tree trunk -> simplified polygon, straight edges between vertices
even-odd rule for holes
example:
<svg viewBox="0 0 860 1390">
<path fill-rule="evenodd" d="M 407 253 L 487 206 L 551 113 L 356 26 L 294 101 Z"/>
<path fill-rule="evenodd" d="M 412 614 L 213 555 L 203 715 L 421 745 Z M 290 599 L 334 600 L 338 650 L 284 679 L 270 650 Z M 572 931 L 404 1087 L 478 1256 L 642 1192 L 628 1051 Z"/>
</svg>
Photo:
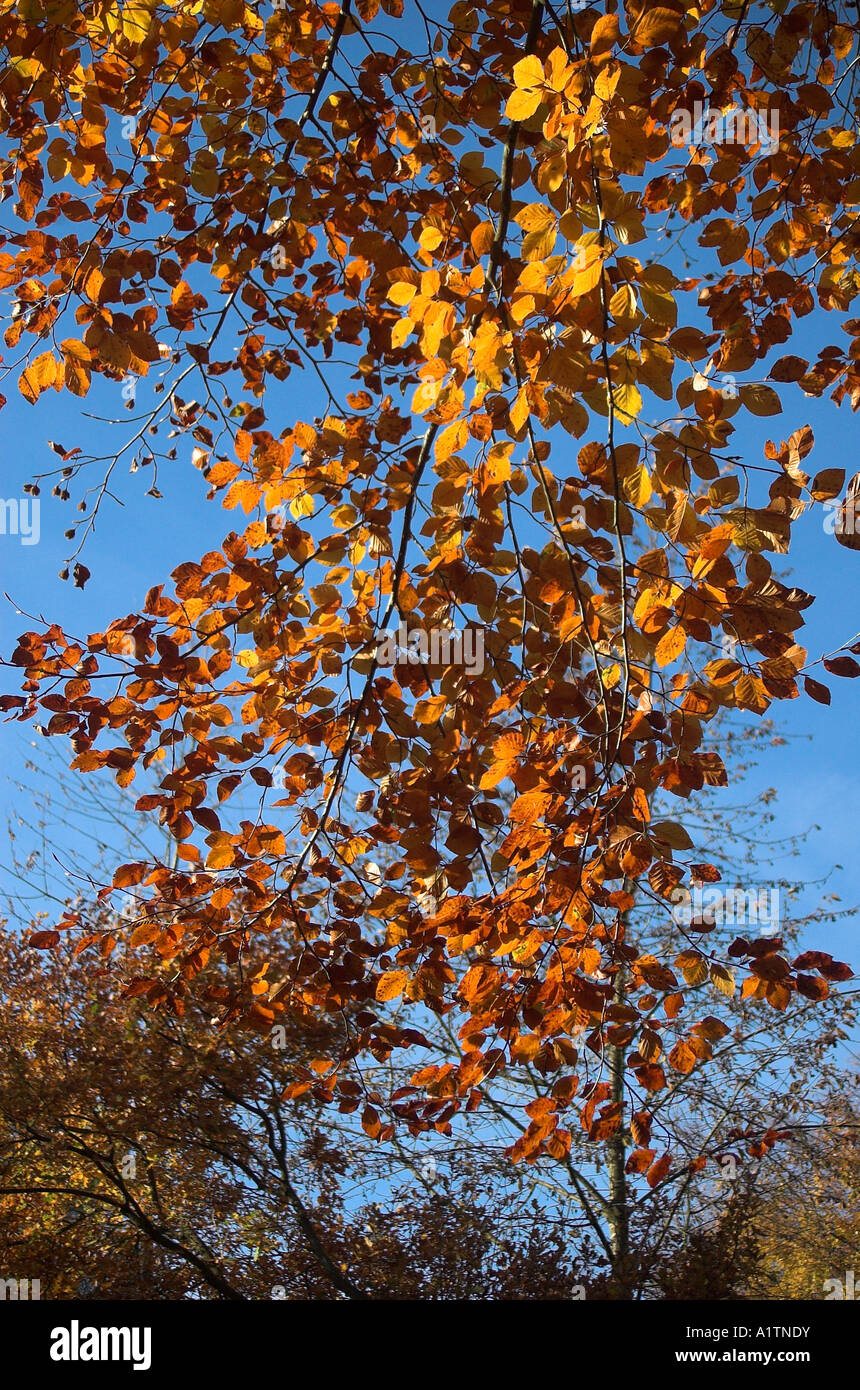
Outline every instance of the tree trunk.
<svg viewBox="0 0 860 1390">
<path fill-rule="evenodd" d="M 612 1263 L 613 1282 L 616 1297 L 631 1298 L 628 1264 L 629 1252 L 629 1207 L 625 1168 L 627 1156 L 627 1148 L 625 1136 L 624 1091 L 625 1049 L 621 1046 L 610 1045 L 606 1050 L 613 1100 L 620 1108 L 621 1123 L 615 1133 L 607 1140 L 607 1153 L 609 1188 L 609 1207 L 608 1216 Z M 613 1000 L 615 1004 L 625 1003 L 625 965 L 620 962 L 615 977 Z"/>
</svg>

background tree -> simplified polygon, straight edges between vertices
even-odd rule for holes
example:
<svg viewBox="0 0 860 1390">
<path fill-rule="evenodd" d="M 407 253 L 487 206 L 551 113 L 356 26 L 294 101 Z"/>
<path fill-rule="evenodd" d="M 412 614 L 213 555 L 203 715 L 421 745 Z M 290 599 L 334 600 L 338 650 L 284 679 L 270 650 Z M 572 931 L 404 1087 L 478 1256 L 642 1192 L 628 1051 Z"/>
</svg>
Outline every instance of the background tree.
<svg viewBox="0 0 860 1390">
<path fill-rule="evenodd" d="M 502 1192 L 484 1190 L 467 1174 L 435 1193 L 432 1170 L 402 1161 L 381 1167 L 364 1134 L 328 1128 L 314 1100 L 284 1102 L 280 1095 L 294 1055 L 310 1055 L 314 1029 L 295 1022 L 276 1048 L 245 1029 L 220 1038 L 206 1015 L 193 1005 L 179 1020 L 129 1012 L 113 975 L 58 955 L 40 959 L 16 934 L 3 934 L 0 1036 L 5 1061 L 0 1090 L 0 1264 L 6 1277 L 39 1278 L 42 1298 L 188 1298 L 566 1298 L 579 1284 L 564 1236 L 535 1204 L 513 1210 Z"/>
<path fill-rule="evenodd" d="M 858 1280 L 858 1179 L 860 1175 L 858 1137 L 857 1084 L 856 1072 L 851 1082 L 833 1096 L 825 1123 L 800 1129 L 768 1173 L 762 1175 L 760 1197 L 754 1223 L 761 1257 L 748 1285 L 752 1296 L 797 1299 L 856 1299 Z"/>
</svg>

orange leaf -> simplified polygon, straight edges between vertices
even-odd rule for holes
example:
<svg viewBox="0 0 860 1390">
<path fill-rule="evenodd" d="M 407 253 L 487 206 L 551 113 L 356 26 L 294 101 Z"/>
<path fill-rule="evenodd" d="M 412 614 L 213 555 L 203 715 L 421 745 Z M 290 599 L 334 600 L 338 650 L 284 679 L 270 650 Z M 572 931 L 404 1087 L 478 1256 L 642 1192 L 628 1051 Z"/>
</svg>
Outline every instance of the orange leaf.
<svg viewBox="0 0 860 1390">
<path fill-rule="evenodd" d="M 23 396 L 29 403 L 34 404 L 42 392 L 53 384 L 56 378 L 58 365 L 51 352 L 46 352 L 37 357 L 26 369 L 19 379 L 19 388 Z"/>
<path fill-rule="evenodd" d="M 146 922 L 135 928 L 130 939 L 130 945 L 134 947 L 140 946 L 148 944 L 157 938 L 161 931 L 155 922 Z"/>
<path fill-rule="evenodd" d="M 444 696 L 439 695 L 416 702 L 414 712 L 414 719 L 421 724 L 430 724 L 438 721 L 447 708 L 448 702 Z"/>
<path fill-rule="evenodd" d="M 540 91 L 529 91 L 517 90 L 509 97 L 505 109 L 505 116 L 512 121 L 519 122 L 529 119 L 539 107 L 542 98 Z"/>
<path fill-rule="evenodd" d="M 646 6 L 639 20 L 636 24 L 632 35 L 636 42 L 647 48 L 662 46 L 678 33 L 683 18 L 677 11 L 661 7 L 650 8 Z"/>
<path fill-rule="evenodd" d="M 647 1174 L 648 1185 L 653 1189 L 663 1180 L 668 1173 L 671 1166 L 671 1159 L 668 1153 L 663 1155 L 653 1163 Z"/>
<path fill-rule="evenodd" d="M 58 932 L 54 930 L 43 930 L 33 933 L 28 939 L 28 945 L 39 949 L 49 949 L 57 945 L 60 940 L 60 936 Z"/>
<path fill-rule="evenodd" d="M 66 388 L 73 394 L 82 397 L 86 395 L 89 389 L 91 378 L 90 370 L 91 356 L 90 350 L 83 342 L 73 339 L 68 339 L 60 343 L 64 358 L 64 379 Z"/>
<path fill-rule="evenodd" d="M 660 667 L 665 667 L 678 658 L 685 648 L 686 642 L 686 634 L 683 628 L 677 625 L 665 632 L 658 642 L 655 652 L 656 661 Z"/>
<path fill-rule="evenodd" d="M 395 998 L 402 994 L 408 982 L 408 973 L 403 970 L 391 970 L 382 975 L 377 985 L 376 998 L 380 1001 L 387 1001 Z"/>
</svg>

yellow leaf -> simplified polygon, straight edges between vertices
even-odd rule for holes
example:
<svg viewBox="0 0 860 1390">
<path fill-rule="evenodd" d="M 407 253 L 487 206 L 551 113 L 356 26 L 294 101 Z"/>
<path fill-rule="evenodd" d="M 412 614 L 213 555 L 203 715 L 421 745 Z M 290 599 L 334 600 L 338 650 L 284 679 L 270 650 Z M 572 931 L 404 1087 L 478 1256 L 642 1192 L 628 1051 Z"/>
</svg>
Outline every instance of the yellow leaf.
<svg viewBox="0 0 860 1390">
<path fill-rule="evenodd" d="M 523 239 L 522 248 L 523 257 L 528 261 L 544 261 L 552 254 L 557 237 L 557 231 L 554 225 L 542 230 L 528 233 Z"/>
<path fill-rule="evenodd" d="M 440 229 L 430 226 L 423 229 L 419 239 L 419 244 L 422 249 L 431 252 L 438 248 L 445 239 L 445 234 Z"/>
<path fill-rule="evenodd" d="M 632 506 L 641 507 L 646 505 L 652 496 L 652 488 L 650 476 L 644 463 L 640 463 L 633 472 L 624 479 L 623 486 L 624 495 Z"/>
<path fill-rule="evenodd" d="M 600 247 L 592 245 L 584 249 L 584 257 L 580 251 L 574 263 L 575 269 L 572 285 L 572 297 L 579 297 L 589 292 L 599 284 L 601 279 L 603 263 Z"/>
<path fill-rule="evenodd" d="M 377 984 L 376 997 L 378 1001 L 387 1001 L 395 998 L 402 994 L 408 982 L 407 972 L 403 970 L 393 970 L 383 974 Z"/>
<path fill-rule="evenodd" d="M 334 525 L 339 529 L 344 529 L 353 525 L 357 518 L 357 513 L 355 508 L 349 504 L 342 504 L 334 509 L 331 513 L 331 519 Z"/>
<path fill-rule="evenodd" d="M 60 343 L 64 358 L 64 378 L 66 387 L 71 393 L 81 397 L 86 395 L 91 381 L 90 369 L 91 355 L 89 348 L 80 340 L 68 339 Z"/>
<path fill-rule="evenodd" d="M 635 318 L 637 311 L 637 304 L 635 292 L 630 284 L 624 284 L 613 294 L 609 302 L 609 311 L 616 320 L 629 320 Z"/>
<path fill-rule="evenodd" d="M 56 377 L 57 365 L 56 361 L 50 352 L 46 352 L 37 357 L 24 371 L 19 379 L 19 389 L 24 397 L 29 403 L 34 404 L 42 392 L 53 384 Z"/>
<path fill-rule="evenodd" d="M 519 122 L 524 121 L 530 118 L 541 104 L 541 93 L 537 91 L 524 91 L 518 90 L 513 93 L 508 100 L 505 110 L 505 115 L 508 120 Z"/>
<path fill-rule="evenodd" d="M 675 963 L 681 970 L 688 985 L 695 986 L 705 981 L 708 977 L 708 964 L 705 958 L 699 952 L 692 950 L 683 951 L 676 959 Z"/>
<path fill-rule="evenodd" d="M 686 643 L 686 632 L 679 626 L 675 626 L 664 633 L 657 645 L 655 655 L 659 667 L 665 667 L 675 660 L 684 650 Z"/>
<path fill-rule="evenodd" d="M 233 846 L 228 842 L 222 842 L 212 849 L 206 859 L 206 868 L 215 870 L 229 867 L 233 863 L 235 854 Z"/>
<path fill-rule="evenodd" d="M 397 282 L 391 286 L 388 295 L 389 301 L 399 306 L 404 307 L 409 304 L 417 292 L 417 286 L 406 282 Z"/>
<path fill-rule="evenodd" d="M 563 183 L 567 170 L 567 152 L 560 152 L 552 155 L 539 166 L 536 181 L 540 192 L 555 192 Z"/>
<path fill-rule="evenodd" d="M 142 4 L 125 6 L 122 12 L 122 30 L 125 36 L 134 44 L 141 44 L 145 38 L 152 21 L 152 16 L 149 10 Z"/>
<path fill-rule="evenodd" d="M 510 455 L 514 446 L 512 441 L 494 445 L 490 450 L 485 461 L 485 472 L 488 482 L 494 485 L 508 480 L 512 474 Z"/>
<path fill-rule="evenodd" d="M 514 83 L 517 88 L 528 88 L 544 84 L 544 71 L 542 63 L 536 55 L 532 54 L 525 57 L 516 63 L 513 70 Z"/>
<path fill-rule="evenodd" d="M 632 37 L 645 48 L 662 46 L 678 33 L 681 23 L 681 15 L 676 11 L 661 7 L 645 8 L 633 31 Z"/>
<path fill-rule="evenodd" d="M 436 402 L 439 396 L 442 385 L 441 379 L 423 381 L 414 392 L 410 408 L 413 414 L 421 414 L 430 409 Z"/>
<path fill-rule="evenodd" d="M 204 162 L 203 155 L 209 152 L 204 151 L 197 155 L 190 172 L 190 182 L 193 189 L 203 197 L 210 198 L 217 196 L 220 186 L 220 179 L 217 167 Z"/>
<path fill-rule="evenodd" d="M 519 390 L 515 401 L 510 410 L 510 418 L 515 430 L 519 431 L 525 424 L 529 417 L 530 413 L 526 387 L 522 386 Z"/>
<path fill-rule="evenodd" d="M 621 78 L 622 68 L 620 64 L 615 64 L 610 67 L 604 67 L 598 75 L 594 85 L 595 95 L 605 102 L 609 101 L 614 94 Z"/>
<path fill-rule="evenodd" d="M 673 297 L 668 291 L 640 282 L 639 291 L 644 311 L 652 321 L 662 327 L 674 328 L 677 321 L 677 306 Z"/>
<path fill-rule="evenodd" d="M 612 398 L 614 407 L 617 414 L 621 419 L 623 423 L 629 423 L 638 416 L 642 408 L 642 397 L 634 382 L 614 386 Z"/>
<path fill-rule="evenodd" d="M 423 724 L 435 723 L 442 715 L 447 707 L 447 699 L 440 695 L 418 701 L 415 706 L 414 715 L 416 722 Z"/>
<path fill-rule="evenodd" d="M 449 457 L 466 444 L 468 439 L 468 427 L 466 421 L 462 419 L 452 423 L 440 434 L 436 441 L 435 450 L 436 459 L 440 462 Z"/>
<path fill-rule="evenodd" d="M 746 672 L 738 678 L 735 687 L 735 697 L 738 705 L 760 714 L 766 711 L 771 702 L 764 684 L 758 677 Z"/>
<path fill-rule="evenodd" d="M 92 268 L 85 275 L 82 287 L 86 295 L 94 304 L 98 302 L 99 296 L 104 284 L 104 277 L 98 268 Z"/>
<path fill-rule="evenodd" d="M 532 203 L 523 208 L 513 220 L 526 232 L 542 232 L 555 227 L 557 223 L 556 214 L 552 208 L 542 203 Z"/>
<path fill-rule="evenodd" d="M 728 997 L 732 997 L 735 991 L 735 980 L 733 974 L 720 964 L 711 964 L 709 970 L 710 979 L 717 990 Z"/>
<path fill-rule="evenodd" d="M 308 493 L 304 493 L 292 501 L 289 505 L 289 509 L 292 515 L 297 519 L 313 515 L 315 505 L 313 496 Z"/>
</svg>

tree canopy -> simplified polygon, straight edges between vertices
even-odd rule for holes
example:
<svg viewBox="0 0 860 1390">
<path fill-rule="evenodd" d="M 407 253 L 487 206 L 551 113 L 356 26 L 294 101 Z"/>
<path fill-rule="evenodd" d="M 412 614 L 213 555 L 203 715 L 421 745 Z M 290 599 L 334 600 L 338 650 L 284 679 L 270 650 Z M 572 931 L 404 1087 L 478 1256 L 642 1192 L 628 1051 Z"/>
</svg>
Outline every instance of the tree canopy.
<svg viewBox="0 0 860 1390">
<path fill-rule="evenodd" d="M 450 1132 L 506 1077 L 526 1118 L 510 1148 L 515 1161 L 568 1163 L 580 1133 L 606 1155 L 611 1259 L 627 1260 L 626 1181 L 660 1185 L 716 1159 L 705 1137 L 662 1125 L 675 1093 L 719 1052 L 733 995 L 768 1023 L 811 1016 L 851 967 L 748 916 L 724 933 L 707 914 L 678 915 L 679 895 L 723 880 L 710 845 L 695 838 L 689 807 L 729 784 L 718 729 L 802 696 L 829 703 L 828 676 L 857 677 L 859 644 L 812 654 L 799 641 L 811 595 L 784 572 L 794 522 L 842 496 L 845 469 L 813 470 L 804 396 L 860 404 L 855 213 L 858 206 L 856 7 L 805 3 L 576 5 L 538 0 L 459 0 L 447 13 L 407 0 L 247 4 L 239 0 L 22 0 L 0 4 L 2 181 L 13 214 L 0 251 L 0 287 L 15 299 L 5 343 L 19 391 L 38 413 L 53 391 L 134 411 L 109 460 L 89 454 L 86 434 L 51 445 L 59 459 L 27 486 L 79 503 L 66 574 L 84 587 L 87 534 L 110 519 L 112 475 L 128 465 L 151 485 L 180 455 L 230 514 L 221 547 L 190 557 L 102 631 L 77 635 L 47 621 L 20 635 L 4 710 L 67 742 L 76 772 L 110 771 L 140 811 L 167 830 L 173 850 L 108 867 L 98 913 L 73 908 L 29 936 L 32 946 L 114 959 L 129 947 L 124 993 L 179 1018 L 205 1001 L 223 1028 L 308 1030 L 283 1091 L 358 1117 L 369 1140 Z M 784 1132 L 762 1107 L 744 1142 L 761 1156 Z M 787 438 L 757 444 L 753 423 L 785 413 Z M 369 1072 L 391 1062 L 396 1085 L 379 1087 Z"/>
</svg>

